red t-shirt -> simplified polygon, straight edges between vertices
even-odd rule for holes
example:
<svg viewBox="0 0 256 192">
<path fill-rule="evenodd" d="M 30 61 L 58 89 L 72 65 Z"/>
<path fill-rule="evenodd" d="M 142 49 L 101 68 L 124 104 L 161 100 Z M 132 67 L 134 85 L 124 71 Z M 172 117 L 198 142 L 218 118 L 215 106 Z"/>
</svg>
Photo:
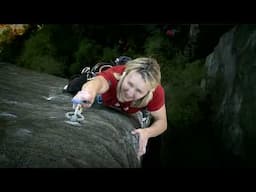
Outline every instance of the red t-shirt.
<svg viewBox="0 0 256 192">
<path fill-rule="evenodd" d="M 118 81 L 114 76 L 113 73 L 115 73 L 122 74 L 125 69 L 125 65 L 118 65 L 120 66 L 115 66 L 104 71 L 103 71 L 97 75 L 99 75 L 103 76 L 108 82 L 110 86 L 109 90 L 106 92 L 102 94 L 102 98 L 103 102 L 104 105 L 119 108 L 125 112 L 130 113 L 134 113 L 142 109 L 143 108 L 138 108 L 132 107 L 130 106 L 132 102 L 125 102 L 123 103 L 118 101 L 116 94 L 116 90 Z M 165 103 L 165 95 L 163 87 L 159 84 L 153 93 L 153 97 L 146 107 L 148 111 L 155 111 L 161 108 Z"/>
</svg>

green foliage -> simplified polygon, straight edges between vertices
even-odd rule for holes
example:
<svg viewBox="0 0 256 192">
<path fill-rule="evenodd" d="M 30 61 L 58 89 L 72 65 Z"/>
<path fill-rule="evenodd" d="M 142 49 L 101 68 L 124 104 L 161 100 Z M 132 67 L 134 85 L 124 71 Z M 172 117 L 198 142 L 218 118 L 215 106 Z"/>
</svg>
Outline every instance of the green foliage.
<svg viewBox="0 0 256 192">
<path fill-rule="evenodd" d="M 95 41 L 84 38 L 80 43 L 78 49 L 75 53 L 75 57 L 76 63 L 80 64 L 81 68 L 83 66 L 92 66 L 100 59 L 101 53 L 101 46 L 97 44 L 96 43 Z"/>
<path fill-rule="evenodd" d="M 17 63 L 17 58 L 20 54 L 24 43 L 25 37 L 26 39 L 28 32 L 29 34 L 29 30 L 28 30 L 30 25 L 24 25 L 23 23 L 23 29 L 16 26 L 15 28 L 15 25 L 17 24 L 11 25 L 7 24 L 2 28 L 0 25 L 0 60 L 5 62 L 16 63 Z M 17 29 L 18 27 L 18 31 Z"/>
<path fill-rule="evenodd" d="M 161 52 L 162 46 L 164 42 L 164 38 L 161 36 L 157 34 L 155 35 L 154 35 L 148 38 L 147 39 L 144 46 L 145 48 L 145 54 L 147 55 L 151 55 L 153 57 L 157 58 L 162 54 Z"/>
<path fill-rule="evenodd" d="M 1 46 L 3 42 L 5 42 L 9 43 L 11 30 L 10 28 L 8 29 L 7 27 L 7 29 L 1 32 L 0 35 L 0 44 Z"/>
<path fill-rule="evenodd" d="M 37 64 L 33 62 L 33 61 L 35 57 L 47 55 L 53 56 L 56 50 L 56 49 L 50 41 L 50 31 L 48 30 L 42 30 L 37 33 L 34 34 L 31 38 L 26 41 L 25 42 L 23 53 L 21 55 L 19 59 L 19 64 L 25 67 L 32 68 L 30 69 L 37 68 L 36 66 L 33 66 L 33 64 Z"/>
<path fill-rule="evenodd" d="M 170 125 L 176 127 L 188 127 L 198 122 L 202 117 L 202 112 L 200 108 L 200 103 L 203 98 L 203 91 L 200 87 L 200 82 L 204 75 L 203 62 L 204 61 L 198 60 L 191 63 L 186 63 L 182 65 L 170 65 L 169 70 L 164 71 L 162 74 L 164 81 L 163 85 L 166 91 L 166 100 L 168 119 Z M 181 58 L 177 58 L 176 61 L 177 61 Z"/>
<path fill-rule="evenodd" d="M 162 57 L 159 59 L 158 60 L 159 63 L 161 68 L 162 79 L 162 83 L 169 83 L 170 79 L 170 76 L 176 79 L 179 79 L 180 77 L 179 73 L 185 68 L 186 63 L 188 63 L 188 58 L 184 57 L 182 54 L 178 53 L 177 53 L 175 57 L 172 57 L 174 58 L 170 60 Z"/>
<path fill-rule="evenodd" d="M 75 62 L 73 63 L 69 66 L 68 72 L 70 75 L 71 76 L 75 74 L 79 74 L 81 71 L 82 67 L 85 67 L 80 64 L 82 63 L 76 62 Z"/>
<path fill-rule="evenodd" d="M 23 46 L 25 33 L 23 35 L 19 35 L 13 34 L 10 28 L 8 29 L 3 31 L 0 35 L 0 60 L 6 62 L 15 63 L 17 62 L 17 58 L 20 54 Z"/>
<path fill-rule="evenodd" d="M 128 56 L 132 58 L 136 58 L 142 56 L 142 55 L 137 52 L 136 52 L 131 48 L 130 48 L 121 55 L 125 55 Z M 144 58 L 144 55 L 143 56 Z"/>
<path fill-rule="evenodd" d="M 59 62 L 51 56 L 49 55 L 45 55 L 43 56 L 34 56 L 31 60 L 31 68 L 38 71 L 46 73 L 51 74 L 58 76 L 63 76 L 64 70 L 64 65 L 60 62 Z"/>
<path fill-rule="evenodd" d="M 72 31 L 72 25 L 58 25 L 54 24 L 56 25 L 50 25 L 51 29 L 50 41 L 58 48 L 56 50 L 58 55 L 64 56 L 68 56 L 76 50 L 77 50 L 77 48 L 79 37 L 75 35 L 75 33 L 76 32 Z"/>
<path fill-rule="evenodd" d="M 145 49 L 145 54 L 155 58 L 159 60 L 163 58 L 167 58 L 169 59 L 175 56 L 176 51 L 166 36 L 165 36 L 159 32 L 155 32 L 152 36 L 149 36 L 146 40 L 144 45 Z"/>
<path fill-rule="evenodd" d="M 111 49 L 110 47 L 107 47 L 103 48 L 103 53 L 102 60 L 105 61 L 110 61 L 117 57 L 118 57 L 119 53 L 118 55 L 118 51 L 117 48 Z"/>
<path fill-rule="evenodd" d="M 76 74 L 80 72 L 82 67 L 88 66 L 92 66 L 101 61 L 110 61 L 117 57 L 118 55 L 117 49 L 112 49 L 108 47 L 103 48 L 103 49 L 93 41 L 92 40 L 84 39 L 80 44 L 79 48 L 78 49 L 75 53 L 76 62 L 72 63 L 69 68 L 69 74 Z M 102 49 L 103 54 L 100 54 L 101 52 Z"/>
<path fill-rule="evenodd" d="M 0 48 L 0 60 L 6 62 L 16 63 L 16 59 L 17 59 L 16 57 L 19 53 L 20 49 L 18 49 L 19 43 L 13 42 L 11 44 L 9 43 L 2 43 L 2 44 Z"/>
<path fill-rule="evenodd" d="M 54 46 L 50 39 L 51 35 L 51 30 L 47 27 L 43 29 L 34 34 L 31 38 L 26 41 L 25 40 L 24 49 L 21 55 L 18 60 L 18 64 L 24 67 L 38 71 L 60 76 L 63 76 L 65 69 L 64 65 L 58 60 L 56 56 L 56 52 L 57 48 Z"/>
</svg>

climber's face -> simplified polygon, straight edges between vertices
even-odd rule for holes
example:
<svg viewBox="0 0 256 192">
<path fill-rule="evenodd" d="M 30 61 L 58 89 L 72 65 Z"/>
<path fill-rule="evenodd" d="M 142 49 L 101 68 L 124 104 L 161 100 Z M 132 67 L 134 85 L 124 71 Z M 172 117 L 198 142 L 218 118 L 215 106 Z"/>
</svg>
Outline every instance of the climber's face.
<svg viewBox="0 0 256 192">
<path fill-rule="evenodd" d="M 150 88 L 147 82 L 143 79 L 141 74 L 135 71 L 132 71 L 124 77 L 124 80 L 122 81 L 121 90 L 121 97 L 123 100 L 123 102 L 127 102 L 134 101 L 140 99 L 146 95 L 149 92 Z"/>
</svg>

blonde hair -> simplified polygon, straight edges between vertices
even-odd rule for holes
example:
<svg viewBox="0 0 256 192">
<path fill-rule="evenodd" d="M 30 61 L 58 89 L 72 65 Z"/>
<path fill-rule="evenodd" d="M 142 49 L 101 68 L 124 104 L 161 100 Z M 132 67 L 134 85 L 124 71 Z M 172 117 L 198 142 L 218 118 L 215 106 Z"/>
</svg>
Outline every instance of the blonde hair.
<svg viewBox="0 0 256 192">
<path fill-rule="evenodd" d="M 120 74 L 115 73 L 114 75 L 117 80 L 119 80 L 117 87 L 117 97 L 120 101 L 121 99 L 121 87 L 125 78 L 129 73 L 134 71 L 140 74 L 145 81 L 145 82 L 149 84 L 150 88 L 150 90 L 145 96 L 138 100 L 132 102 L 131 106 L 134 107 L 142 108 L 146 106 L 152 98 L 153 96 L 153 92 L 158 85 L 160 84 L 161 80 L 161 76 L 160 67 L 156 60 L 157 59 L 152 58 L 140 57 L 142 58 L 137 58 L 126 63 L 126 67 L 122 75 Z"/>
</svg>

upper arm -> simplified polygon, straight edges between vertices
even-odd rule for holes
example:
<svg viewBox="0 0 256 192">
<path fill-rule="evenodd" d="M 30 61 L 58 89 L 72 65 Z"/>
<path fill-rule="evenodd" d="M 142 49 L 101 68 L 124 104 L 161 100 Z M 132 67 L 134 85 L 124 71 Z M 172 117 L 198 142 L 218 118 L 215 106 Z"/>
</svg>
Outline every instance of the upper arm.
<svg viewBox="0 0 256 192">
<path fill-rule="evenodd" d="M 117 80 L 114 76 L 114 73 L 120 73 L 124 70 L 124 66 L 114 66 L 97 74 L 96 78 L 98 78 L 101 85 L 100 89 L 98 91 L 99 94 L 102 94 L 109 90 L 112 87 L 110 86 L 114 86 L 117 82 Z"/>
<path fill-rule="evenodd" d="M 97 79 L 98 83 L 99 81 L 100 86 L 98 87 L 100 87 L 98 91 L 98 94 L 102 94 L 106 92 L 109 88 L 110 86 L 107 80 L 102 76 L 96 76 L 95 79 Z"/>
</svg>

